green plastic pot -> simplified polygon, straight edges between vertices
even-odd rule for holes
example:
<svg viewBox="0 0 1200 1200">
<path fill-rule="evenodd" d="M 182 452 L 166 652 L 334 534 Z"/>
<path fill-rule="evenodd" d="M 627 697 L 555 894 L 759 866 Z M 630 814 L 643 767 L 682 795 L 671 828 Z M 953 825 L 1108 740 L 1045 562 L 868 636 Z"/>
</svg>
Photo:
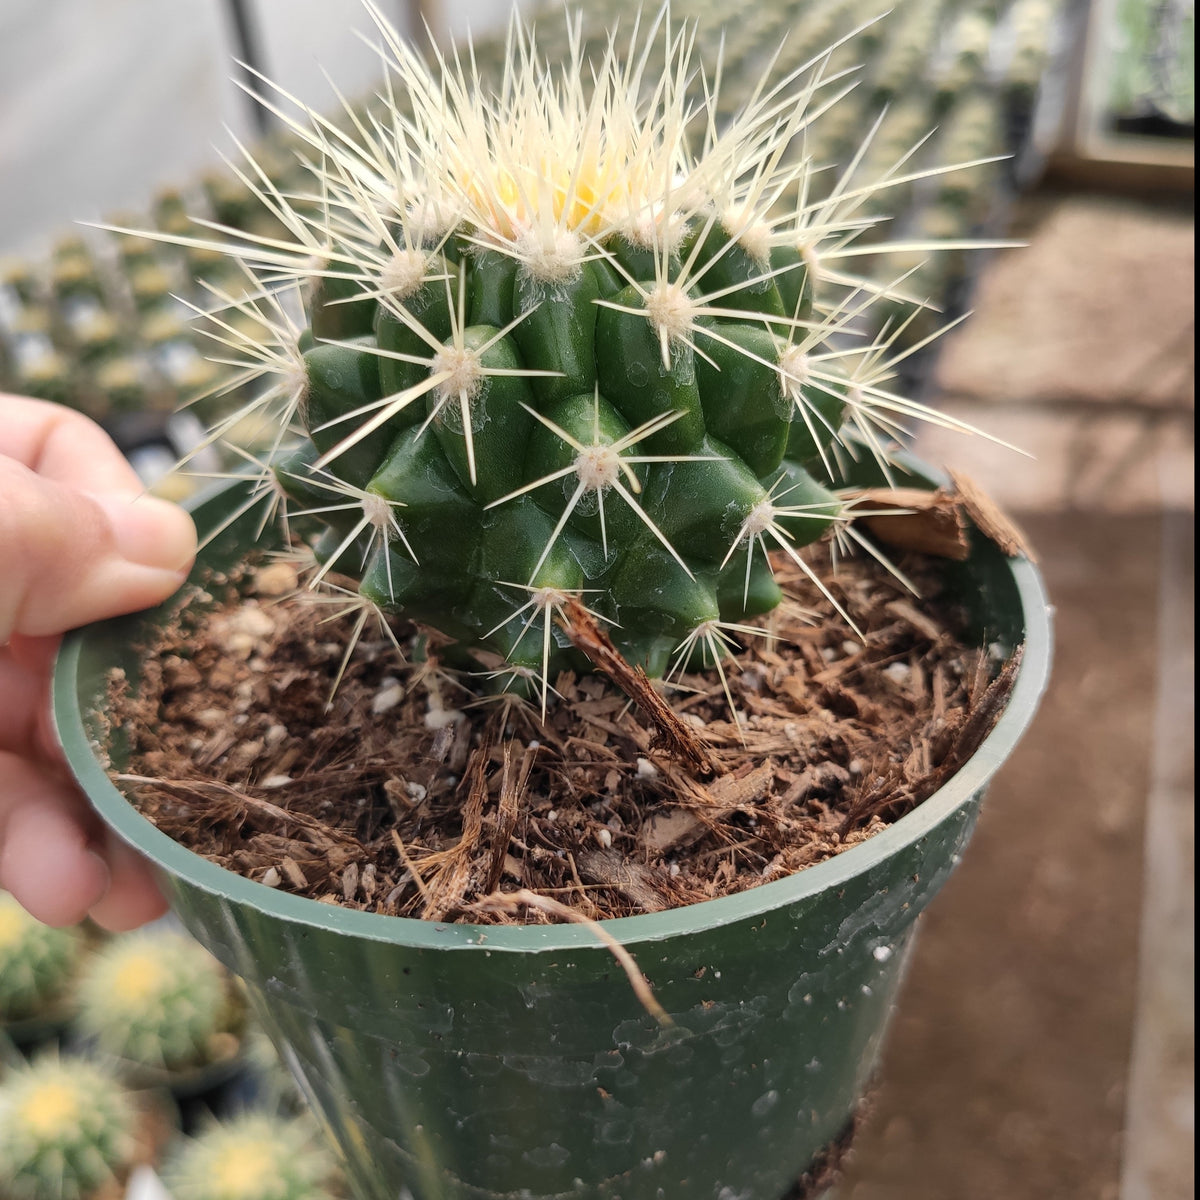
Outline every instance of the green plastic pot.
<svg viewBox="0 0 1200 1200">
<path fill-rule="evenodd" d="M 920 915 L 957 863 L 971 833 L 985 787 L 1029 724 L 1047 679 L 1051 648 L 1049 610 L 1038 571 L 981 540 L 958 574 L 963 597 L 974 603 L 981 639 L 1026 647 L 1008 708 L 976 754 L 944 788 L 887 830 L 816 867 L 736 896 L 605 924 L 633 955 L 675 1025 L 664 1028 L 644 1010 L 610 950 L 585 926 L 482 927 L 431 923 L 351 911 L 277 891 L 221 869 L 173 842 L 139 814 L 108 776 L 93 748 L 112 667 L 139 679 L 138 647 L 170 607 L 95 625 L 66 638 L 57 664 L 53 698 L 58 731 L 77 779 L 105 822 L 156 865 L 173 907 L 191 932 L 246 983 L 253 1006 L 345 1159 L 349 1179 L 359 1200 L 549 1200 L 778 1200 L 847 1124 L 871 1078 Z M 235 563 L 258 518 L 249 514 L 208 545 L 198 570 Z M 237 484 L 196 504 L 200 529 L 214 528 L 245 496 Z M 109 752 L 119 769 L 125 751 L 119 729 Z"/>
</svg>

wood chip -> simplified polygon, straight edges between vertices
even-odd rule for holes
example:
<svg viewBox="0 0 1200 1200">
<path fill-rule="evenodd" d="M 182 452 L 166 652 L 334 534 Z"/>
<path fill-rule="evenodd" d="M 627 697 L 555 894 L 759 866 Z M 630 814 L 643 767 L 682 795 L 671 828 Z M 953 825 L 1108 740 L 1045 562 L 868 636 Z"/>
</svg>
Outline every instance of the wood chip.
<svg viewBox="0 0 1200 1200">
<path fill-rule="evenodd" d="M 707 827 L 691 812 L 685 809 L 674 809 L 663 812 L 653 813 L 643 825 L 639 838 L 639 843 L 645 853 L 652 858 L 660 858 L 695 841 L 705 833 Z"/>
<path fill-rule="evenodd" d="M 463 830 L 458 843 L 443 857 L 433 878 L 427 880 L 429 895 L 423 917 L 428 920 L 443 920 L 463 906 L 471 880 L 474 853 L 481 840 L 483 809 L 488 797 L 487 770 L 491 744 L 486 741 L 474 750 L 467 777 L 467 798 L 463 810 Z"/>
<path fill-rule="evenodd" d="M 775 763 L 768 761 L 741 775 L 726 774 L 708 784 L 706 790 L 714 806 L 722 808 L 751 809 L 768 795 L 773 782 L 776 769 Z"/>
<path fill-rule="evenodd" d="M 302 890 L 308 887 L 308 880 L 298 863 L 290 857 L 285 857 L 279 862 L 279 867 L 282 873 L 292 887 L 298 890 Z"/>
<path fill-rule="evenodd" d="M 912 488 L 874 488 L 852 493 L 851 498 L 855 504 L 877 508 L 892 508 L 905 511 L 858 517 L 856 522 L 864 527 L 880 541 L 890 548 L 923 553 L 962 562 L 970 555 L 966 524 L 961 507 L 954 497 L 943 490 L 932 491 Z"/>
<path fill-rule="evenodd" d="M 898 599 L 887 603 L 886 610 L 904 621 L 930 640 L 935 641 L 944 635 L 944 628 L 930 616 L 920 610 L 908 600 Z"/>
<path fill-rule="evenodd" d="M 635 860 L 628 858 L 616 849 L 586 850 L 577 856 L 578 869 L 585 881 L 615 889 L 640 911 L 651 912 L 662 911 L 671 906 L 671 901 L 656 884 L 654 872 Z"/>
<path fill-rule="evenodd" d="M 1023 532 L 976 483 L 963 473 L 950 471 L 958 496 L 966 511 L 982 534 L 996 544 L 1007 557 L 1023 556 L 1033 562 L 1037 561 Z"/>
<path fill-rule="evenodd" d="M 503 773 L 500 790 L 496 825 L 492 841 L 492 860 L 484 890 L 487 894 L 493 892 L 498 888 L 506 867 L 510 842 L 527 799 L 528 780 L 537 752 L 536 747 L 525 746 L 519 765 L 515 764 L 515 744 L 507 741 L 504 745 Z"/>
</svg>

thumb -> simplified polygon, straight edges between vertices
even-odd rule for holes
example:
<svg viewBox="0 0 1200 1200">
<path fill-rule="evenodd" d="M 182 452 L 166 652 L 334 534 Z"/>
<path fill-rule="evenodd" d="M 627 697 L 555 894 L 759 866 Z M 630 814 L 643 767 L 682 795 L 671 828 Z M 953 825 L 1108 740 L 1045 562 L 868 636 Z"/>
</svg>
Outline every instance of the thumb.
<svg viewBox="0 0 1200 1200">
<path fill-rule="evenodd" d="M 31 637 L 60 633 L 85 623 L 146 607 L 167 598 L 182 582 L 195 554 L 196 536 L 190 517 L 182 510 L 155 497 L 124 491 L 85 493 L 39 475 L 14 460 L 0 457 L 0 646 L 15 633 Z"/>
</svg>

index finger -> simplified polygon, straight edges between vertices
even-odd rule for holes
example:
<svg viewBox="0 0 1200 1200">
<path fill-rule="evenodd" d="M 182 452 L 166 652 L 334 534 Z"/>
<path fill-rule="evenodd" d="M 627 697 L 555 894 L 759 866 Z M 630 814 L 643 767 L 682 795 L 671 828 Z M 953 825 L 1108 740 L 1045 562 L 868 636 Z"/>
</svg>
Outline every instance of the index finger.
<svg viewBox="0 0 1200 1200">
<path fill-rule="evenodd" d="M 144 491 L 144 485 L 107 433 L 91 420 L 77 411 L 46 401 L 0 393 L 0 455 L 16 460 L 43 478 L 70 485 L 83 491 L 138 493 Z"/>
</svg>

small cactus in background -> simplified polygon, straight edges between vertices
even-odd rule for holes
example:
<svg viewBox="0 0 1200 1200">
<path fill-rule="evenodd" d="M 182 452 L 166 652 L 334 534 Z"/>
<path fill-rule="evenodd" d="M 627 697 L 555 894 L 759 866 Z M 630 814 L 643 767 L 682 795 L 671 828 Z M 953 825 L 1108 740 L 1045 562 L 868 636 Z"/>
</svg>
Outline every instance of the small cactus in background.
<svg viewBox="0 0 1200 1200">
<path fill-rule="evenodd" d="M 86 1200 L 123 1177 L 133 1163 L 137 1147 L 138 1111 L 132 1096 L 108 1070 L 85 1059 L 50 1056 L 11 1070 L 0 1083 L 0 1195 L 7 1200 Z"/>
<path fill-rule="evenodd" d="M 297 1115 L 307 1110 L 307 1103 L 294 1077 L 284 1064 L 275 1045 L 261 1025 L 252 1019 L 248 1023 L 243 1040 L 242 1061 L 247 1071 L 243 1079 L 250 1092 L 254 1108 L 279 1115 Z"/>
<path fill-rule="evenodd" d="M 217 1122 L 187 1141 L 167 1163 L 162 1173 L 173 1200 L 328 1200 L 338 1194 L 336 1165 L 307 1120 L 277 1117 L 263 1112 L 249 1112 Z"/>
<path fill-rule="evenodd" d="M 216 333 L 266 386 L 250 405 L 304 434 L 262 482 L 327 527 L 316 547 L 320 570 L 357 578 L 366 603 L 432 625 L 464 646 L 497 654 L 510 672 L 546 683 L 564 666 L 585 666 L 560 623 L 571 603 L 584 604 L 606 624 L 619 651 L 654 677 L 693 657 L 718 656 L 723 631 L 780 603 L 767 551 L 796 552 L 851 516 L 835 482 L 846 456 L 868 453 L 885 462 L 894 434 L 927 410 L 891 390 L 894 332 L 872 332 L 871 308 L 901 293 L 902 280 L 869 284 L 850 271 L 860 235 L 876 224 L 863 203 L 906 181 L 903 150 L 876 181 L 860 179 L 857 158 L 821 200 L 812 198 L 817 168 L 794 150 L 845 84 L 824 74 L 818 55 L 721 123 L 718 88 L 696 79 L 688 37 L 659 18 L 623 58 L 612 39 L 598 61 L 585 62 L 577 33 L 559 70 L 540 61 L 531 33 L 515 21 L 504 76 L 493 92 L 455 60 L 430 72 L 371 5 L 393 71 L 385 92 L 406 99 L 345 132 L 312 113 L 291 128 L 307 147 L 321 204 L 296 207 L 252 165 L 243 176 L 289 236 L 245 237 L 227 251 L 270 285 L 232 303 Z M 642 75 L 656 40 L 663 45 L 662 73 Z"/>
<path fill-rule="evenodd" d="M 33 1017 L 50 1015 L 62 1005 L 80 962 L 85 944 L 84 934 L 78 927 L 52 928 L 34 919 L 7 893 L 0 893 L 0 1024 L 8 1024 Z"/>
<path fill-rule="evenodd" d="M 77 993 L 78 1012 L 76 1027 L 82 1036 L 94 1042 L 98 1051 L 119 1060 L 126 1068 L 176 1073 L 230 1058 L 236 1051 L 243 1015 L 242 1005 L 224 968 L 204 949 L 182 933 L 147 931 L 116 937 L 90 957 L 80 977 Z"/>
</svg>

